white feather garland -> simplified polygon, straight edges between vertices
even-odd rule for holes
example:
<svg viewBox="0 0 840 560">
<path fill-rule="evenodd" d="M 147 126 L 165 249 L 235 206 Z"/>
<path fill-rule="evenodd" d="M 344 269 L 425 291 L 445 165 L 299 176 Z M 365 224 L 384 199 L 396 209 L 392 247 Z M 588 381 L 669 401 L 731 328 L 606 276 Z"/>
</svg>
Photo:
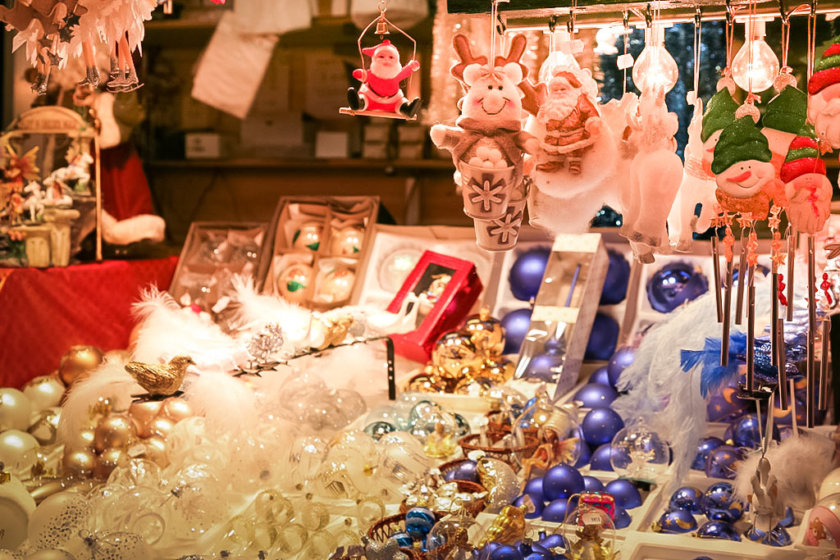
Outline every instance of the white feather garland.
<svg viewBox="0 0 840 560">
<path fill-rule="evenodd" d="M 230 432 L 234 433 L 249 432 L 257 425 L 259 412 L 256 406 L 256 397 L 253 390 L 247 384 L 247 378 L 234 377 L 217 369 L 201 370 L 199 375 L 186 377 L 183 396 L 192 406 L 196 414 L 204 417 L 209 432 Z"/>
</svg>

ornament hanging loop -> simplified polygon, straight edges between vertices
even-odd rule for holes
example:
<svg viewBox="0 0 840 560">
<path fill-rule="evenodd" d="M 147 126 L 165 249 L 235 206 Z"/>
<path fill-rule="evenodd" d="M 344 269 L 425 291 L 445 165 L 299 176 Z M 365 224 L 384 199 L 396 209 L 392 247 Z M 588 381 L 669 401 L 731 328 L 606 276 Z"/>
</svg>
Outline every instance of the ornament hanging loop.
<svg viewBox="0 0 840 560">
<path fill-rule="evenodd" d="M 380 14 L 376 24 L 376 28 L 374 33 L 379 36 L 389 35 L 388 24 L 385 14 L 387 8 L 387 4 L 386 0 L 379 0 L 378 7 Z"/>
</svg>

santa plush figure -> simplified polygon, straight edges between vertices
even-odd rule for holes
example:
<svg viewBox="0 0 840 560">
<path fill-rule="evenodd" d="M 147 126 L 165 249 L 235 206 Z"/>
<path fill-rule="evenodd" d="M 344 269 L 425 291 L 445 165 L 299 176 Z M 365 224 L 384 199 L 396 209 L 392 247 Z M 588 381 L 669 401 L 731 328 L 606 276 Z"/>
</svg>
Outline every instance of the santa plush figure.
<svg viewBox="0 0 840 560">
<path fill-rule="evenodd" d="M 410 101 L 405 97 L 400 87 L 400 83 L 407 78 L 420 67 L 419 62 L 413 59 L 405 66 L 401 66 L 398 49 L 387 39 L 378 45 L 362 49 L 362 53 L 371 59 L 369 69 L 354 69 L 352 76 L 363 83 L 357 92 L 353 87 L 348 89 L 348 101 L 351 109 L 356 110 L 374 111 L 375 110 L 393 113 L 400 113 L 409 118 L 415 117 L 420 106 L 420 98 Z"/>
<path fill-rule="evenodd" d="M 816 234 L 822 230 L 830 214 L 831 206 L 832 186 L 826 175 L 826 164 L 820 157 L 816 135 L 811 125 L 806 123 L 789 145 L 789 150 L 780 171 L 780 177 L 785 185 L 785 192 L 788 202 L 787 215 L 789 220 L 798 231 L 809 234 Z"/>
<path fill-rule="evenodd" d="M 537 170 L 549 173 L 556 172 L 567 166 L 570 174 L 581 174 L 581 161 L 585 153 L 592 145 L 600 133 L 600 116 L 594 104 L 583 91 L 581 82 L 572 72 L 565 70 L 555 70 L 547 86 L 547 97 L 541 104 L 535 120 L 546 129 L 541 142 L 541 153 L 538 160 Z"/>
<path fill-rule="evenodd" d="M 808 120 L 814 125 L 822 153 L 840 149 L 840 44 L 839 39 L 835 39 L 833 44 L 825 51 L 820 59 L 815 64 L 813 73 L 808 83 Z"/>
</svg>

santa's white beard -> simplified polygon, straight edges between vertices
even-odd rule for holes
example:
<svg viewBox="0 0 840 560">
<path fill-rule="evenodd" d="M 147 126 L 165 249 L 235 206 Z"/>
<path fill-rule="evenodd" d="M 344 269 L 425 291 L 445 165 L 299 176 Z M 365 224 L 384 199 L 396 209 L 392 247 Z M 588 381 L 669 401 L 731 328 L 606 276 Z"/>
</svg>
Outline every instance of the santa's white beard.
<svg viewBox="0 0 840 560">
<path fill-rule="evenodd" d="M 576 106 L 580 93 L 578 89 L 573 92 L 560 96 L 549 97 L 541 106 L 537 114 L 537 120 L 543 123 L 546 123 L 551 120 L 563 120 L 570 115 Z"/>
<path fill-rule="evenodd" d="M 830 145 L 832 149 L 840 149 L 840 98 L 833 98 L 827 103 L 821 106 L 814 102 L 814 108 L 809 110 L 809 117 L 813 122 L 817 136 L 821 140 L 826 142 Z"/>
<path fill-rule="evenodd" d="M 375 64 L 371 64 L 370 69 L 371 73 L 380 78 L 385 79 L 390 79 L 396 77 L 402 69 L 401 65 L 397 64 L 392 67 L 386 67 L 377 63 L 373 63 Z"/>
</svg>

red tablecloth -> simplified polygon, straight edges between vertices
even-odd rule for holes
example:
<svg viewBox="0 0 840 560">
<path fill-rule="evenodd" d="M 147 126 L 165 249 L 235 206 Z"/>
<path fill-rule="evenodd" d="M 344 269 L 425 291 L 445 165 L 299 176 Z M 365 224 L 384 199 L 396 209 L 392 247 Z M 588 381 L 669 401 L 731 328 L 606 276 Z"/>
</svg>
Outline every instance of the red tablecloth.
<svg viewBox="0 0 840 560">
<path fill-rule="evenodd" d="M 153 284 L 162 289 L 168 288 L 177 263 L 177 256 L 163 259 L 130 261 L 115 261 L 46 269 L 0 269 L 0 386 L 19 387 L 33 377 L 50 373 L 56 369 L 62 356 L 70 346 L 77 344 L 95 345 L 104 351 L 126 348 L 134 322 L 131 312 L 131 304 L 138 300 L 141 290 Z"/>
</svg>

